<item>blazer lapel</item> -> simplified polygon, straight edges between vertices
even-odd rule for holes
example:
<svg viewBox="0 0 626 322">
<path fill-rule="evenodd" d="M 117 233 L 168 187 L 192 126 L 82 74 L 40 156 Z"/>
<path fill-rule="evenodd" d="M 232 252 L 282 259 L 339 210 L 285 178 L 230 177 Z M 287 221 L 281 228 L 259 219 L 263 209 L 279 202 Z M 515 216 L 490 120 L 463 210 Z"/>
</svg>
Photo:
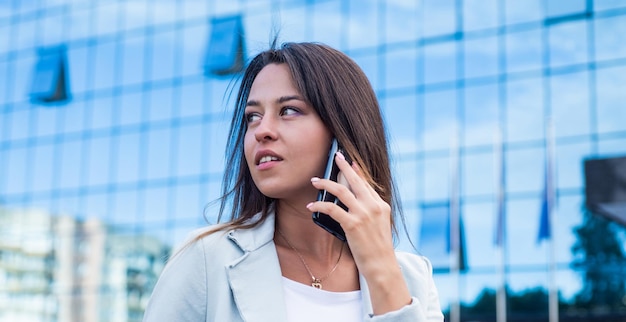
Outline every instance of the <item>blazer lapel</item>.
<svg viewBox="0 0 626 322">
<path fill-rule="evenodd" d="M 362 303 L 363 315 L 364 317 L 368 316 L 373 313 L 373 310 L 369 291 L 366 280 L 363 276 L 364 275 L 359 274 L 360 287 L 361 293 L 361 299 Z"/>
<path fill-rule="evenodd" d="M 248 322 L 263 321 L 271 321 L 282 322 L 286 321 L 286 310 L 283 292 L 281 271 L 275 246 L 273 242 L 274 226 L 274 218 L 272 213 L 261 225 L 253 229 L 232 231 L 228 237 L 239 246 L 245 254 L 226 267 L 230 286 L 238 309 L 244 321 Z"/>
</svg>

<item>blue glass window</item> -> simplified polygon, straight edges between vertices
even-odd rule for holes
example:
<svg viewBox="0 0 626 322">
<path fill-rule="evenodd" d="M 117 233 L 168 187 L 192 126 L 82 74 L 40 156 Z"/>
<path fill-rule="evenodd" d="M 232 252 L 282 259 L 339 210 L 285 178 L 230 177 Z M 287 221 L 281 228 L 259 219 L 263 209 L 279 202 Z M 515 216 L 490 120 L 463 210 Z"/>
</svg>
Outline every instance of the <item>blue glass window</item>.
<svg viewBox="0 0 626 322">
<path fill-rule="evenodd" d="M 40 49 L 38 52 L 38 60 L 35 66 L 30 92 L 30 98 L 35 102 L 45 103 L 63 101 L 67 99 L 69 90 L 66 67 L 66 50 L 64 46 L 54 47 L 55 48 Z"/>
<path fill-rule="evenodd" d="M 223 75 L 235 73 L 241 71 L 244 66 L 244 42 L 242 21 L 240 16 L 231 16 L 227 17 L 213 19 L 211 23 L 212 28 L 210 36 L 210 40 L 205 58 L 204 66 L 205 74 L 212 74 Z"/>
<path fill-rule="evenodd" d="M 451 223 L 450 208 L 448 202 L 426 205 L 422 208 L 422 220 L 419 245 L 419 251 L 430 259 L 433 265 L 434 270 L 448 270 L 450 267 L 451 237 L 450 239 Z M 458 268 L 464 271 L 467 267 L 466 254 L 465 249 L 463 221 L 459 217 L 459 239 Z"/>
</svg>

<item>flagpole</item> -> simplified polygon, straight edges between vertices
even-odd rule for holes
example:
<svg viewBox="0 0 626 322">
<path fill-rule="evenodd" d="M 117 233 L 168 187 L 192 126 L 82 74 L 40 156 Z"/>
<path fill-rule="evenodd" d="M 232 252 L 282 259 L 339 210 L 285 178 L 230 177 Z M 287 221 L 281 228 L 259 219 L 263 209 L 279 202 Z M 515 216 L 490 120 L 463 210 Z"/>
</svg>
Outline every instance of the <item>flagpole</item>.
<svg viewBox="0 0 626 322">
<path fill-rule="evenodd" d="M 554 231 L 555 217 L 554 213 L 556 196 L 555 181 L 555 159 L 554 142 L 555 138 L 554 134 L 554 130 L 551 117 L 547 119 L 547 128 L 546 132 L 547 138 L 547 148 L 546 152 L 547 156 L 547 164 L 546 169 L 547 177 L 546 186 L 548 217 L 549 222 L 548 229 L 550 238 L 549 239 L 549 322 L 559 322 L 558 296 L 556 280 L 556 263 L 555 240 Z"/>
<path fill-rule="evenodd" d="M 495 180 L 497 199 L 495 207 L 496 221 L 495 240 L 497 256 L 499 260 L 497 271 L 499 278 L 499 283 L 496 295 L 496 314 L 497 322 L 507 322 L 506 273 L 506 244 L 505 231 L 506 227 L 505 210 L 505 198 L 504 194 L 505 188 L 505 167 L 504 144 L 502 130 L 496 133 L 496 138 L 494 141 L 494 164 Z"/>
<path fill-rule="evenodd" d="M 460 265 L 459 261 L 460 255 L 460 238 L 459 234 L 460 230 L 459 200 L 458 176 L 459 168 L 459 155 L 457 137 L 459 136 L 454 136 L 451 141 L 450 172 L 451 177 L 450 184 L 450 244 L 450 266 L 453 283 L 456 287 L 454 297 L 451 304 L 450 317 L 451 322 L 460 322 L 460 315 L 461 311 L 460 306 Z"/>
</svg>

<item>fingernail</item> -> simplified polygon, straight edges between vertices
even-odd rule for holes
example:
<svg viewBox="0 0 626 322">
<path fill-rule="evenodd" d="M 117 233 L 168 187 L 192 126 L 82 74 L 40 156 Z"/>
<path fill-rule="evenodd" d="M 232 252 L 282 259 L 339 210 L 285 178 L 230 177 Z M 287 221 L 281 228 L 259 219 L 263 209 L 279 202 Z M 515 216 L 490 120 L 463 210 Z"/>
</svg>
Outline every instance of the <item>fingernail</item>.
<svg viewBox="0 0 626 322">
<path fill-rule="evenodd" d="M 306 205 L 307 210 L 308 209 L 313 205 L 313 202 L 309 203 Z"/>
<path fill-rule="evenodd" d="M 311 180 L 311 182 L 317 182 L 321 179 L 317 177 L 316 177 L 312 177 Z"/>
<path fill-rule="evenodd" d="M 340 159 L 345 160 L 345 157 L 341 151 L 337 151 L 336 154 Z"/>
</svg>

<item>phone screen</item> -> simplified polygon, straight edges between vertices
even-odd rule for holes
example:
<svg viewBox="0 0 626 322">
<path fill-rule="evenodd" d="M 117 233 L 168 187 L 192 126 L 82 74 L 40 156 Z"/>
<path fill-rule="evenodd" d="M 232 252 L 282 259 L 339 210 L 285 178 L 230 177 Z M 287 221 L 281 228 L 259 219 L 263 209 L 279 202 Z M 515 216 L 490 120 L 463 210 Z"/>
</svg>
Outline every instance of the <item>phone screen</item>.
<svg viewBox="0 0 626 322">
<path fill-rule="evenodd" d="M 345 233 L 340 224 L 328 215 L 320 212 L 315 212 L 312 217 L 314 222 L 341 240 L 346 241 Z M 324 175 L 324 179 L 328 179 L 337 182 L 339 173 L 339 169 L 334 160 L 337 151 L 341 151 L 349 161 L 348 157 L 339 145 L 336 139 L 333 139 L 330 150 L 329 149 L 328 159 Z M 348 209 L 340 200 L 326 190 L 321 190 L 318 194 L 317 201 L 322 201 L 333 202 L 347 211 Z"/>
</svg>

